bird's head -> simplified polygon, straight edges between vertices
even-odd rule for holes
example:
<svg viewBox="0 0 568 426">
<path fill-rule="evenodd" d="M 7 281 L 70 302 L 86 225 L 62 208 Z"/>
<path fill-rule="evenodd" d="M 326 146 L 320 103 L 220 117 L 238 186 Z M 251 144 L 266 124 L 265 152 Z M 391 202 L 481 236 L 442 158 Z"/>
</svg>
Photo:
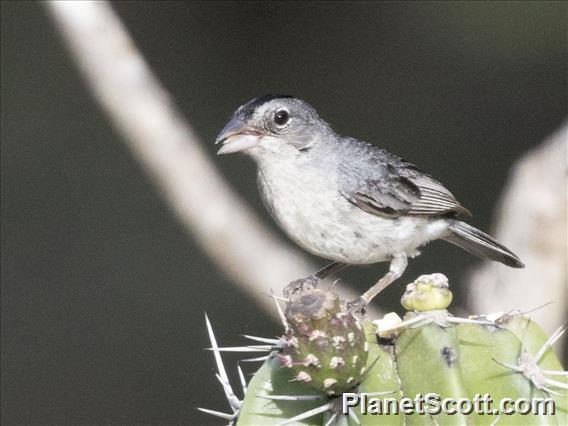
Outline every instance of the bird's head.
<svg viewBox="0 0 568 426">
<path fill-rule="evenodd" d="M 266 95 L 254 99 L 238 108 L 231 119 L 220 133 L 216 139 L 216 144 L 223 144 L 217 154 L 227 154 L 241 151 L 257 159 L 261 158 L 267 155 L 286 156 L 298 155 L 307 151 L 332 131 L 329 127 L 318 115 L 314 108 L 307 103 L 291 96 L 279 95 Z"/>
</svg>

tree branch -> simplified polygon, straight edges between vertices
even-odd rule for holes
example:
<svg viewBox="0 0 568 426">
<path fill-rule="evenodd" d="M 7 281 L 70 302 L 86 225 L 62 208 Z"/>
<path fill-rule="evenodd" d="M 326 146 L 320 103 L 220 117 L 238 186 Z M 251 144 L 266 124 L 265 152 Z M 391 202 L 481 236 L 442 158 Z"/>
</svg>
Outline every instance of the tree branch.
<svg viewBox="0 0 568 426">
<path fill-rule="evenodd" d="M 180 221 L 218 266 L 272 315 L 276 315 L 272 302 L 266 295 L 270 288 L 278 294 L 287 282 L 313 273 L 318 268 L 309 262 L 301 252 L 284 243 L 272 233 L 226 183 L 208 158 L 198 137 L 176 108 L 171 98 L 151 71 L 115 13 L 107 2 L 61 2 L 49 1 L 47 5 L 94 95 L 124 138 L 135 157 L 141 162 L 161 191 Z M 344 287 L 337 290 L 346 298 L 354 298 L 356 294 Z"/>
<path fill-rule="evenodd" d="M 553 301 L 550 306 L 531 312 L 531 316 L 549 335 L 568 319 L 566 300 L 568 296 L 566 261 L 567 257 L 567 171 L 566 160 L 568 140 L 568 122 L 541 145 L 524 156 L 516 165 L 503 198 L 496 225 L 496 236 L 498 240 L 513 248 L 525 263 L 527 268 L 520 270 L 506 268 L 494 263 L 485 265 L 474 273 L 470 281 L 469 306 L 473 312 L 484 313 L 517 309 L 527 311 Z"/>
</svg>

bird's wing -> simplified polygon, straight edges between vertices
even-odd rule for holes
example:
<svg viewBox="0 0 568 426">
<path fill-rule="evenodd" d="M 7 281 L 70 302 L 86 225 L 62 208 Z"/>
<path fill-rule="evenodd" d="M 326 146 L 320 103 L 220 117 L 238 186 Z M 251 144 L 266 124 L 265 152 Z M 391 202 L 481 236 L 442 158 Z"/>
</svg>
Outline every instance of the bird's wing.
<svg viewBox="0 0 568 426">
<path fill-rule="evenodd" d="M 370 146 L 366 146 L 367 151 L 364 156 L 359 156 L 353 161 L 344 161 L 339 164 L 339 183 L 340 193 L 349 201 L 360 208 L 370 213 L 381 216 L 394 217 L 406 215 L 420 216 L 443 215 L 456 215 L 460 213 L 469 213 L 443 185 L 419 170 L 411 164 L 380 149 Z"/>
</svg>

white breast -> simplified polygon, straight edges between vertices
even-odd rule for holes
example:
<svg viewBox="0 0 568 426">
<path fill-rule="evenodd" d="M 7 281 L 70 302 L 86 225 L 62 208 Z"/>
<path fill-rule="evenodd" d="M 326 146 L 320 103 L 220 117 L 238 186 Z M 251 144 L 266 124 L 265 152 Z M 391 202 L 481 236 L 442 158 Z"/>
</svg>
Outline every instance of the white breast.
<svg viewBox="0 0 568 426">
<path fill-rule="evenodd" d="M 268 209 L 289 237 L 309 252 L 322 257 L 336 261 L 354 264 L 366 264 L 389 260 L 394 253 L 403 252 L 411 257 L 421 245 L 440 236 L 446 229 L 446 222 L 412 217 L 403 217 L 394 219 L 378 217 L 364 211 L 353 205 L 339 194 L 335 170 L 330 170 L 320 165 L 316 167 L 308 162 L 299 163 L 297 159 L 290 161 L 271 161 L 268 168 L 259 163 L 258 181 L 263 199 Z"/>
</svg>

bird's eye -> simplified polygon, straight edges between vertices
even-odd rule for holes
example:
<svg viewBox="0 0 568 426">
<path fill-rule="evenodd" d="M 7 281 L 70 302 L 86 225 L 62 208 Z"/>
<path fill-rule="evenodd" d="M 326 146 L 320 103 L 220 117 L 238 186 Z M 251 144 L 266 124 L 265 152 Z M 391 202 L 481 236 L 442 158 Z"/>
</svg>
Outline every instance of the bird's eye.
<svg viewBox="0 0 568 426">
<path fill-rule="evenodd" d="M 288 122 L 289 118 L 289 113 L 285 110 L 280 110 L 275 113 L 274 117 L 274 121 L 277 125 L 281 126 L 286 124 Z"/>
</svg>

